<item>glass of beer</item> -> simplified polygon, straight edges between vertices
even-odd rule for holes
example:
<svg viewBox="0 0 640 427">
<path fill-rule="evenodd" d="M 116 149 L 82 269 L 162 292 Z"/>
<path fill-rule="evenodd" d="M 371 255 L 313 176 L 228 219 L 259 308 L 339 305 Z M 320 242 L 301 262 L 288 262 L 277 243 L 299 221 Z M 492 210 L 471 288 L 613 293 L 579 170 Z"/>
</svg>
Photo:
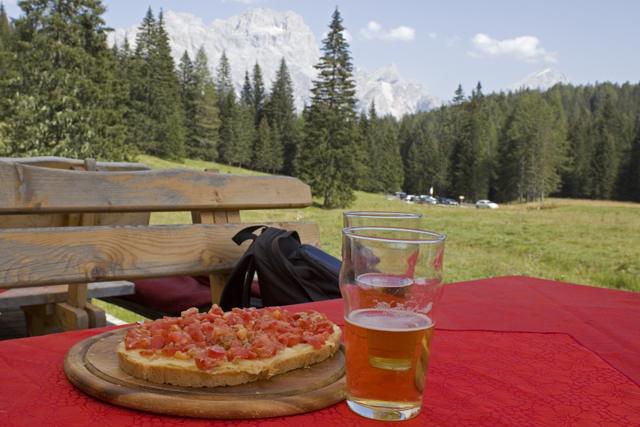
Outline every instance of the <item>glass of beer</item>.
<svg viewBox="0 0 640 427">
<path fill-rule="evenodd" d="M 381 420 L 405 420 L 417 416 L 421 409 L 423 392 L 425 384 L 438 305 L 443 293 L 442 261 L 444 252 L 445 236 L 434 232 L 405 228 L 364 226 L 343 229 L 342 265 L 339 281 L 344 302 L 347 388 L 347 403 L 353 411 L 365 417 Z"/>
<path fill-rule="evenodd" d="M 370 226 L 382 226 L 421 229 L 421 224 L 422 214 L 418 213 L 390 212 L 370 211 L 356 211 L 352 212 L 343 212 L 343 223 L 345 228 L 349 227 Z"/>
</svg>

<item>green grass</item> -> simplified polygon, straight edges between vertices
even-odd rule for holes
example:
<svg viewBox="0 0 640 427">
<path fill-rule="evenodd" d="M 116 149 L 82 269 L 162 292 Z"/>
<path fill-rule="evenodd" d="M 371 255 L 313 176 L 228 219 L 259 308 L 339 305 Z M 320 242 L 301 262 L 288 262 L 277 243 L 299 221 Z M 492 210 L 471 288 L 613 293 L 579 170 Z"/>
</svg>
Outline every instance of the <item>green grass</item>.
<svg viewBox="0 0 640 427">
<path fill-rule="evenodd" d="M 613 202 L 559 199 L 548 199 L 543 203 L 502 205 L 496 210 L 459 207 L 453 208 L 429 205 L 412 205 L 393 200 L 386 200 L 385 195 L 356 192 L 357 200 L 348 210 L 368 210 L 418 212 L 423 214 L 422 228 L 442 233 L 447 236 L 444 263 L 445 279 L 447 283 L 502 276 L 519 275 L 608 288 L 640 292 L 640 204 Z M 316 221 L 319 226 L 323 249 L 336 257 L 341 257 L 342 209 L 329 210 L 320 208 L 321 200 L 315 200 L 314 206 L 303 209 L 242 212 L 244 222 L 299 221 Z M 217 168 L 223 173 L 255 175 L 259 173 L 209 162 L 187 160 L 183 163 L 174 163 L 147 156 L 140 156 L 139 161 L 155 168 L 186 167 L 194 169 Z M 151 214 L 152 224 L 167 224 L 190 223 L 192 218 L 188 212 Z"/>
</svg>

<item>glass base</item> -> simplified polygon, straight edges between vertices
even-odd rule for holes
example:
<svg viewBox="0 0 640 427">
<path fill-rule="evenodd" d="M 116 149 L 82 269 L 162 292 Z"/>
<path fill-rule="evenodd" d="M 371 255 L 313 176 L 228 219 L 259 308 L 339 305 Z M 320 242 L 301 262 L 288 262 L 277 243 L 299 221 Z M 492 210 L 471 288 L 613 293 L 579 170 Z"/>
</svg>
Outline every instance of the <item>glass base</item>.
<svg viewBox="0 0 640 427">
<path fill-rule="evenodd" d="M 409 403 L 389 402 L 364 399 L 358 399 L 348 396 L 347 401 L 349 408 L 359 415 L 371 419 L 389 421 L 398 421 L 407 420 L 416 417 L 421 411 L 421 402 Z"/>
</svg>

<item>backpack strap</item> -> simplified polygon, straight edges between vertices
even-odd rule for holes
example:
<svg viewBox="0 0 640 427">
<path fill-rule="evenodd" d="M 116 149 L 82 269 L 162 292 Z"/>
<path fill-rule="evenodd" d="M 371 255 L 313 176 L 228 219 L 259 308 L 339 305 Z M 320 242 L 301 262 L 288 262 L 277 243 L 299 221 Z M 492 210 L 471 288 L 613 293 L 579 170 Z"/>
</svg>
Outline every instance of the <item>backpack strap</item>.
<svg viewBox="0 0 640 427">
<path fill-rule="evenodd" d="M 261 232 L 265 230 L 268 226 L 261 225 L 251 226 L 244 229 L 238 232 L 232 239 L 239 247 L 245 241 L 250 239 L 254 241 L 258 236 L 253 232 L 259 229 L 262 229 Z"/>
<path fill-rule="evenodd" d="M 220 306 L 224 311 L 228 311 L 235 307 L 250 307 L 251 287 L 256 269 L 252 246 L 250 246 L 238 262 L 231 273 L 224 286 L 220 300 Z M 245 228 L 237 233 L 232 239 L 238 246 L 247 240 L 255 240 L 258 236 L 252 233 L 259 229 L 265 230 L 267 227 L 263 225 L 258 225 Z"/>
</svg>

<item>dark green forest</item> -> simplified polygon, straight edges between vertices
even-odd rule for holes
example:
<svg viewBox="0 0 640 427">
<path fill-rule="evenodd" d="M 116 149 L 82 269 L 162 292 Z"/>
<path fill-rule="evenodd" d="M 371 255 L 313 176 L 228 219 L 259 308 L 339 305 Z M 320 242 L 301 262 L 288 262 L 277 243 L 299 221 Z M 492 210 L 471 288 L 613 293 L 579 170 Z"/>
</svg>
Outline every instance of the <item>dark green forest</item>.
<svg viewBox="0 0 640 427">
<path fill-rule="evenodd" d="M 225 52 L 213 69 L 202 47 L 192 59 L 186 51 L 177 65 L 172 58 L 161 11 L 156 15 L 150 8 L 142 20 L 134 49 L 128 43 L 110 48 L 107 44 L 107 28 L 101 16 L 106 11 L 100 0 L 30 0 L 18 2 L 23 12 L 19 19 L 9 20 L 3 7 L 0 12 L 0 156 L 17 157 L 38 156 L 91 157 L 108 161 L 134 161 L 139 152 L 170 159 L 196 158 L 297 177 L 308 183 L 327 208 L 348 206 L 354 199 L 354 190 L 427 194 L 432 186 L 435 195 L 474 201 L 488 198 L 498 202 L 543 200 L 550 196 L 640 202 L 640 84 L 597 83 L 585 86 L 557 85 L 547 91 L 525 90 L 518 92 L 484 94 L 480 82 L 467 94 L 459 85 L 446 107 L 397 118 L 377 115 L 375 104 L 367 106 L 367 114 L 358 114 L 352 61 L 338 9 L 334 12 L 316 69 L 318 74 L 311 90 L 311 103 L 298 113 L 294 106 L 294 89 L 284 57 L 275 76 L 264 76 L 259 63 L 245 73 L 244 85 L 238 94 L 232 85 L 230 63 Z"/>
</svg>

